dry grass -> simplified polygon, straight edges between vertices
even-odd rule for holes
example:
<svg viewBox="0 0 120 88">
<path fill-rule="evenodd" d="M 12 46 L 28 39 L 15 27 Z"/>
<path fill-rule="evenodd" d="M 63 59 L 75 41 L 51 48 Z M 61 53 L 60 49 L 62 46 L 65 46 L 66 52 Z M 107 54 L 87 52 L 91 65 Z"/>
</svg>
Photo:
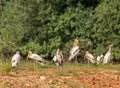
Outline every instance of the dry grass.
<svg viewBox="0 0 120 88">
<path fill-rule="evenodd" d="M 11 62 L 9 58 L 8 60 L 5 61 L 7 62 L 2 62 L 4 61 L 0 60 L 0 71 L 3 72 L 9 73 L 11 71 L 20 70 L 24 70 L 33 71 L 42 72 L 44 74 L 43 72 L 46 72 L 46 70 L 52 69 L 56 71 L 56 73 L 58 72 L 58 73 L 58 75 L 67 76 L 70 74 L 75 75 L 77 75 L 74 70 L 78 70 L 76 69 L 78 68 L 82 71 L 87 74 L 89 74 L 90 71 L 93 70 L 91 71 L 96 71 L 96 69 L 104 69 L 119 70 L 120 68 L 120 64 L 112 64 L 102 65 L 104 64 L 94 65 L 90 64 L 90 65 L 79 63 L 77 63 L 74 69 L 74 64 L 70 63 L 65 64 L 67 63 L 65 63 L 62 67 L 59 68 L 55 66 L 54 64 L 49 64 L 49 62 L 46 63 L 45 66 L 41 66 L 41 65 L 37 63 L 36 62 L 34 67 L 34 62 L 33 60 L 29 60 L 27 63 L 25 60 L 21 60 L 18 65 L 18 67 L 14 69 L 11 67 Z M 57 71 L 60 69 L 62 71 L 60 72 Z"/>
<path fill-rule="evenodd" d="M 15 87 L 11 87 L 11 85 L 13 86 L 11 80 L 17 82 L 17 83 L 21 82 L 22 83 L 17 86 L 18 88 L 27 87 L 25 86 L 29 84 L 29 88 L 35 88 L 39 87 L 41 88 L 41 86 L 45 85 L 50 86 L 47 88 L 91 88 L 106 88 L 111 84 L 105 84 L 104 80 L 108 80 L 106 79 L 110 76 L 109 80 L 113 81 L 114 83 L 112 84 L 116 85 L 117 84 L 113 84 L 117 81 L 119 82 L 120 71 L 119 70 L 120 65 L 118 64 L 114 65 L 116 64 L 101 65 L 103 64 L 98 65 L 94 65 L 90 64 L 90 65 L 79 63 L 77 63 L 74 69 L 74 64 L 70 63 L 64 63 L 64 65 L 63 66 L 59 68 L 54 65 L 55 64 L 51 64 L 48 62 L 44 65 L 46 66 L 41 66 L 40 64 L 36 63 L 34 68 L 34 61 L 30 60 L 29 60 L 26 65 L 26 61 L 25 60 L 21 60 L 17 68 L 11 68 L 11 63 L 9 59 L 6 63 L 2 61 L 0 61 L 0 70 L 2 74 L 0 76 L 3 82 L 0 85 L 1 85 L 0 88 L 8 88 L 6 87 L 16 88 L 16 84 Z M 43 80 L 43 82 L 40 81 L 40 77 L 42 76 L 46 77 L 47 80 Z M 28 84 L 24 84 L 21 80 L 29 80 L 28 83 Z M 99 85 L 100 87 L 95 86 L 99 84 L 96 83 L 97 79 L 101 84 Z M 16 80 L 19 78 L 19 81 Z M 1 76 L 4 75 L 6 76 Z M 103 83 L 102 81 L 103 78 Z M 60 68 L 60 72 L 59 70 Z M 88 79 L 89 77 L 89 81 Z M 9 80 L 6 80 L 7 79 Z M 102 85 L 103 84 L 105 85 Z"/>
</svg>

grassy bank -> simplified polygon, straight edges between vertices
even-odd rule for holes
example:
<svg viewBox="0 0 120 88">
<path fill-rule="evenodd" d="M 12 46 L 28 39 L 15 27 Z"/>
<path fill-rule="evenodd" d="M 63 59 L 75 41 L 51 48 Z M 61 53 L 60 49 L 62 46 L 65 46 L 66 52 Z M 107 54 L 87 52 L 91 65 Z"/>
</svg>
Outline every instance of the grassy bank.
<svg viewBox="0 0 120 88">
<path fill-rule="evenodd" d="M 52 64 L 48 61 L 46 62 L 45 66 L 41 66 L 40 64 L 36 63 L 32 60 L 30 60 L 27 62 L 23 59 L 20 61 L 17 68 L 12 68 L 11 65 L 11 61 L 12 60 L 8 59 L 5 61 L 2 59 L 0 59 L 0 72 L 4 72 L 9 73 L 10 71 L 21 70 L 36 71 L 40 72 L 38 71 L 40 71 L 52 69 L 55 70 L 59 70 L 59 69 L 63 71 L 64 72 L 66 70 L 71 71 L 77 69 L 79 69 L 83 71 L 94 70 L 100 69 L 104 69 L 119 70 L 120 68 L 120 64 L 110 64 L 112 63 L 104 65 L 102 64 L 97 65 L 89 64 L 90 65 L 81 63 L 76 63 L 75 67 L 73 63 L 63 63 L 65 64 L 61 67 L 60 68 L 55 66 L 56 65 Z"/>
</svg>

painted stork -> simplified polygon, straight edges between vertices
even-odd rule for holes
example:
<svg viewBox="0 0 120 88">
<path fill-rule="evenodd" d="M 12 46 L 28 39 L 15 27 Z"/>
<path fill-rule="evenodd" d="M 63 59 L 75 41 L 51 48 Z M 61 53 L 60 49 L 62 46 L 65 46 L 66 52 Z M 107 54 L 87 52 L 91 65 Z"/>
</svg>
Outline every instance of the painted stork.
<svg viewBox="0 0 120 88">
<path fill-rule="evenodd" d="M 94 64 L 95 63 L 94 56 L 90 53 L 88 52 L 90 51 L 86 51 L 85 54 L 84 58 L 89 59 L 87 60 Z M 88 62 L 88 64 L 89 64 L 89 63 Z"/>
<path fill-rule="evenodd" d="M 63 62 L 63 57 L 62 53 L 58 47 L 56 54 L 56 61 L 59 67 L 60 66 L 61 66 Z"/>
<path fill-rule="evenodd" d="M 30 50 L 28 53 L 27 60 L 28 62 L 28 58 L 35 60 L 35 62 L 41 62 L 41 65 L 45 65 L 42 63 L 44 63 L 44 59 L 39 55 L 37 54 L 33 54 Z"/>
<path fill-rule="evenodd" d="M 16 54 L 14 54 L 11 61 L 12 65 L 13 68 L 17 67 L 18 64 L 21 58 L 20 53 L 20 51 L 16 51 Z"/>
<path fill-rule="evenodd" d="M 112 45 L 113 47 L 112 43 L 111 45 L 109 45 L 108 49 L 109 47 L 109 49 L 107 53 L 105 55 L 103 60 L 103 64 L 108 64 L 106 63 L 110 62 L 111 56 Z"/>
<path fill-rule="evenodd" d="M 56 66 L 60 66 L 59 65 L 57 58 L 57 52 L 60 52 L 60 56 L 62 60 L 62 64 L 63 62 L 63 55 L 61 51 L 58 50 L 60 49 L 58 49 L 55 56 L 54 56 L 52 60 L 56 65 Z"/>
<path fill-rule="evenodd" d="M 74 61 L 74 72 L 75 70 L 75 65 L 77 60 L 77 56 L 78 56 L 80 50 L 78 45 L 78 41 L 79 40 L 75 39 L 73 45 L 73 46 L 69 53 L 70 54 L 69 57 L 69 61 Z"/>
<path fill-rule="evenodd" d="M 102 57 L 103 59 L 103 55 L 101 53 L 100 57 L 98 54 L 97 59 L 97 64 L 99 64 L 101 60 Z"/>
<path fill-rule="evenodd" d="M 80 50 L 78 44 L 78 40 L 76 39 L 75 38 L 73 46 L 69 53 L 70 54 L 69 59 L 69 61 L 73 60 L 77 60 L 76 59 L 78 55 Z"/>
</svg>

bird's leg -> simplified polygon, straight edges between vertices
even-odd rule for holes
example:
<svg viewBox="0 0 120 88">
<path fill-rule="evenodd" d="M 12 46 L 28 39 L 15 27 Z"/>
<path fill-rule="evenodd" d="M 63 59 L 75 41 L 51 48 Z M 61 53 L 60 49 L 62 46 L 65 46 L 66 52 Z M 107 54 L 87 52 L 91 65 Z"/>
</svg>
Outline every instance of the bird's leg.
<svg viewBox="0 0 120 88">
<path fill-rule="evenodd" d="M 88 66 L 90 62 L 89 61 L 88 59 Z"/>
<path fill-rule="evenodd" d="M 18 74 L 18 65 L 16 68 L 16 74 Z"/>
<path fill-rule="evenodd" d="M 58 65 L 57 64 L 58 73 L 60 73 L 59 64 L 57 61 Z"/>
<path fill-rule="evenodd" d="M 77 57 L 75 57 L 74 64 L 74 71 L 75 73 L 75 69 L 76 61 Z"/>
<path fill-rule="evenodd" d="M 60 66 L 59 69 L 60 67 L 60 74 L 61 74 L 61 62 L 59 66 Z"/>
<path fill-rule="evenodd" d="M 35 65 L 36 61 L 34 59 L 34 70 L 36 70 L 36 66 Z"/>
<path fill-rule="evenodd" d="M 28 57 L 27 55 L 26 61 L 26 65 L 25 69 L 28 69 Z"/>
<path fill-rule="evenodd" d="M 68 68 L 68 65 L 70 61 L 69 59 L 65 62 L 66 68 Z"/>
<path fill-rule="evenodd" d="M 61 75 L 61 62 L 59 62 L 59 72 Z"/>
</svg>

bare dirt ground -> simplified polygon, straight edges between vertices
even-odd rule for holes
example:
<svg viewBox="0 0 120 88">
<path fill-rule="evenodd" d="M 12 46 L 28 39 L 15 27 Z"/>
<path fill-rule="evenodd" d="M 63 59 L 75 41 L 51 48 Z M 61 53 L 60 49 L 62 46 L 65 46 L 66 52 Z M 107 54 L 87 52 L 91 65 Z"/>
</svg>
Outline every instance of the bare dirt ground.
<svg viewBox="0 0 120 88">
<path fill-rule="evenodd" d="M 63 71 L 62 69 L 61 72 L 57 69 L 47 69 L 36 71 L 24 70 L 12 71 L 8 73 L 10 74 L 1 73 L 0 76 L 0 88 L 120 88 L 120 71 L 116 70 L 101 69 L 87 70 L 82 70 L 79 68 L 75 69 L 75 71 L 71 69 L 69 69 Z"/>
</svg>

